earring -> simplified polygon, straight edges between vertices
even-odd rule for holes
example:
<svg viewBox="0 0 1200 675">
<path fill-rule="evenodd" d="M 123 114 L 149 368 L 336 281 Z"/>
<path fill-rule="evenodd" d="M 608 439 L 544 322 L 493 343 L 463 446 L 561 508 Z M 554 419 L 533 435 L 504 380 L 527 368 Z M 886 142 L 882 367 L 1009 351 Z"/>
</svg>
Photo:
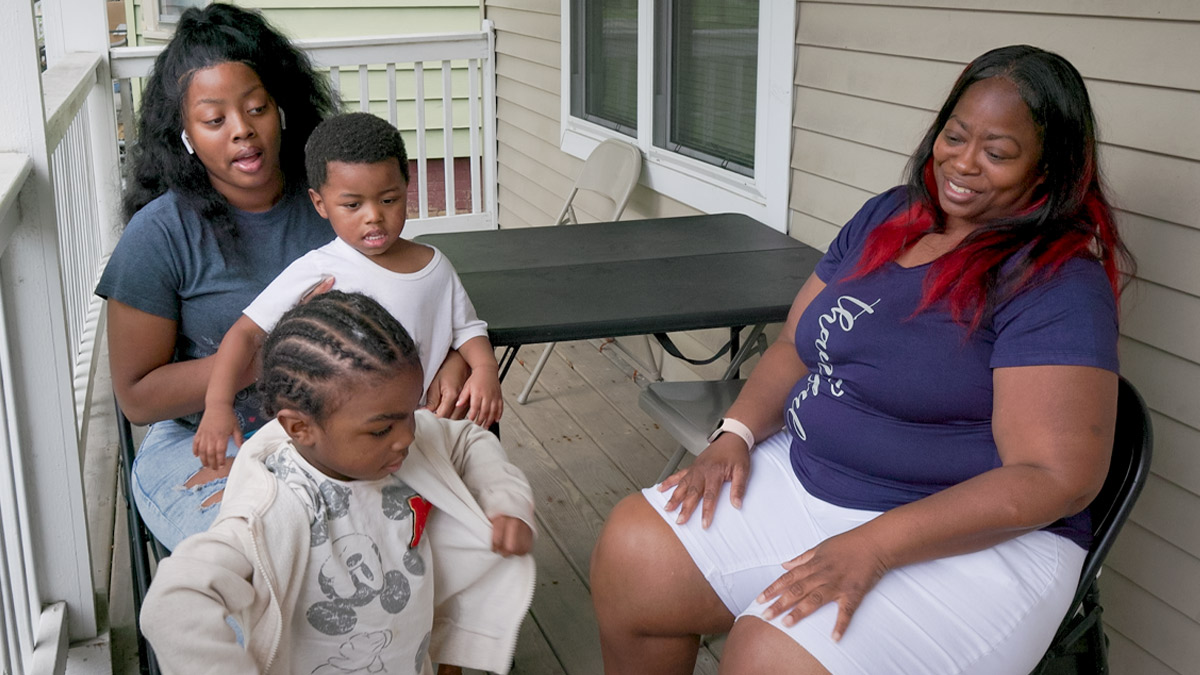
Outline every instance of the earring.
<svg viewBox="0 0 1200 675">
<path fill-rule="evenodd" d="M 280 121 L 280 126 L 281 130 L 286 129 L 286 117 L 284 111 L 281 107 L 277 107 L 278 112 Z"/>
<path fill-rule="evenodd" d="M 188 154 L 193 155 L 195 154 L 193 147 L 191 145 L 188 137 L 186 131 L 181 131 L 181 138 L 182 142 L 188 153 Z"/>
</svg>

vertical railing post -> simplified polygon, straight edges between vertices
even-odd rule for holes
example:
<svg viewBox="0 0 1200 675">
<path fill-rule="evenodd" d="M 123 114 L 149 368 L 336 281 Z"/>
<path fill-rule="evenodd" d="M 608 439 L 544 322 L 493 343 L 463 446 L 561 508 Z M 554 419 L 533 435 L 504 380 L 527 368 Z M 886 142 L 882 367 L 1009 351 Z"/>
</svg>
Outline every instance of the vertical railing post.
<svg viewBox="0 0 1200 675">
<path fill-rule="evenodd" d="M 484 177 L 483 186 L 485 198 L 485 209 L 491 216 L 492 227 L 498 227 L 497 172 L 496 65 L 495 31 L 493 21 L 484 19 L 483 29 L 488 35 L 488 54 L 483 68 L 484 144 Z"/>
<path fill-rule="evenodd" d="M 28 0 L 6 0 L 0 6 L 0 95 L 0 151 L 25 153 L 30 157 L 33 169 L 18 198 L 19 224 L 0 256 L 0 291 L 3 295 L 3 326 L 9 342 L 9 352 L 3 356 L 9 367 L 0 373 L 17 398 L 5 407 L 17 413 L 8 419 L 17 443 L 11 449 L 22 454 L 30 530 L 30 559 L 34 561 L 38 601 L 43 605 L 66 601 L 70 636 L 76 640 L 96 636 L 95 600 L 72 386 L 71 361 L 67 337 L 52 178 L 32 2 Z"/>
<path fill-rule="evenodd" d="M 120 216 L 120 200 L 119 151 L 114 131 L 117 127 L 113 102 L 113 87 L 108 58 L 101 61 L 87 104 L 88 134 L 91 150 L 91 171 L 96 188 L 100 221 L 98 225 L 104 251 L 110 251 L 119 234 Z M 108 21 L 103 2 L 71 0 L 42 0 L 43 20 L 48 62 L 53 63 L 69 51 L 87 52 L 107 54 L 110 44 L 107 28 Z"/>
<path fill-rule="evenodd" d="M 120 208 L 121 184 L 112 80 L 108 59 L 103 57 L 97 67 L 78 125 L 82 143 L 75 149 L 78 161 L 71 161 L 70 171 L 80 173 L 79 186 L 88 186 L 92 203 L 86 206 L 86 217 L 75 225 L 69 249 L 74 249 L 75 265 L 67 264 L 78 278 L 65 289 L 74 303 L 73 322 L 81 323 L 71 335 L 76 404 L 79 415 L 78 437 L 85 439 L 92 384 L 97 363 L 94 349 L 101 323 L 100 299 L 90 293 L 78 294 L 81 287 L 91 288 L 101 260 L 111 251 L 119 236 L 121 219 Z M 43 21 L 48 63 L 52 65 L 72 51 L 107 54 L 110 45 L 107 16 L 102 2 L 87 0 L 42 0 Z"/>
</svg>

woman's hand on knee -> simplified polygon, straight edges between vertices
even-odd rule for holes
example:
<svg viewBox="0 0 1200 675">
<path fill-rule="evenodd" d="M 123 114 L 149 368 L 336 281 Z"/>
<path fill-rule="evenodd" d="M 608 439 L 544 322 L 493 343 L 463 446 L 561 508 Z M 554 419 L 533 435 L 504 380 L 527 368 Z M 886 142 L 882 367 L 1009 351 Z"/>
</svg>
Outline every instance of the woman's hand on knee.
<svg viewBox="0 0 1200 675">
<path fill-rule="evenodd" d="M 682 524 L 688 521 L 698 505 L 701 505 L 701 526 L 706 529 L 711 524 L 721 490 L 726 482 L 731 483 L 730 502 L 733 507 L 740 509 L 750 471 L 750 453 L 741 439 L 732 434 L 723 434 L 699 455 L 690 466 L 673 474 L 661 483 L 658 490 L 676 489 L 663 509 L 669 512 L 679 509 L 677 524 Z"/>
<path fill-rule="evenodd" d="M 783 620 L 784 625 L 793 625 L 829 602 L 837 602 L 839 609 L 833 633 L 833 640 L 840 640 L 865 596 L 879 581 L 889 568 L 868 537 L 852 531 L 830 538 L 799 556 L 782 564 L 787 571 L 761 593 L 756 601 L 763 603 L 776 599 L 763 615 L 767 621 L 787 612 Z"/>
</svg>

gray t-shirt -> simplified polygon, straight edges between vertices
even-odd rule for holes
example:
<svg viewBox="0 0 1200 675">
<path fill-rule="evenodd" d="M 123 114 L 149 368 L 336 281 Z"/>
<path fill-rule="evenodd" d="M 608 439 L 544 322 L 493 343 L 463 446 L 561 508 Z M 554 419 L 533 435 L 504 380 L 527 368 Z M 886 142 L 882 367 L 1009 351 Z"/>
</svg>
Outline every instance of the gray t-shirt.
<svg viewBox="0 0 1200 675">
<path fill-rule="evenodd" d="M 185 361 L 215 354 L 224 335 L 254 298 L 296 258 L 330 241 L 334 234 L 328 222 L 319 216 L 303 192 L 287 195 L 267 213 L 234 212 L 245 256 L 227 266 L 212 230 L 191 210 L 181 206 L 175 192 L 167 192 L 138 211 L 127 225 L 94 291 L 97 295 L 179 323 L 174 361 Z M 243 431 L 255 430 L 265 422 L 258 397 L 251 386 L 237 395 L 234 407 Z M 198 413 L 178 421 L 194 428 L 199 419 Z"/>
</svg>

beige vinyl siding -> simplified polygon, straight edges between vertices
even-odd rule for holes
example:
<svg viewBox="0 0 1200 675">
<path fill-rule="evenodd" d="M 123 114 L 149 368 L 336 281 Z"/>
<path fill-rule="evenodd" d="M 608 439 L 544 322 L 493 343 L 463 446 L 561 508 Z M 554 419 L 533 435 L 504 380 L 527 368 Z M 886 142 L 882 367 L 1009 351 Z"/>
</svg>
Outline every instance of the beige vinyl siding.
<svg viewBox="0 0 1200 675">
<path fill-rule="evenodd" d="M 1114 673 L 1193 673 L 1200 660 L 1200 471 L 1200 259 L 1200 136 L 1194 124 L 1200 117 L 1200 4 L 1179 0 L 1136 3 L 1074 0 L 1039 1 L 927 0 L 888 3 L 847 0 L 840 2 L 800 2 L 798 27 L 790 233 L 809 244 L 824 247 L 866 198 L 899 182 L 907 158 L 957 75 L 969 60 L 993 46 L 1024 42 L 1057 51 L 1072 61 L 1086 77 L 1100 125 L 1102 163 L 1126 238 L 1139 263 L 1138 279 L 1122 299 L 1122 372 L 1141 390 L 1152 410 L 1157 438 L 1153 474 L 1101 581 Z"/>
</svg>

